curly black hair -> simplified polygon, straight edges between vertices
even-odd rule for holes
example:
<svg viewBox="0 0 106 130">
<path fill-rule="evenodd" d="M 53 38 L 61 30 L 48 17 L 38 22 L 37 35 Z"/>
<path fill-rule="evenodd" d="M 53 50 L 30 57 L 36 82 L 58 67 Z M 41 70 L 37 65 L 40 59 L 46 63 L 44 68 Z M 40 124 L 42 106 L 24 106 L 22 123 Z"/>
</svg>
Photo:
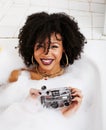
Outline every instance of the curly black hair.
<svg viewBox="0 0 106 130">
<path fill-rule="evenodd" d="M 19 40 L 19 54 L 21 55 L 24 62 L 27 67 L 31 66 L 32 64 L 31 58 L 33 55 L 34 51 L 34 47 L 36 43 L 43 44 L 46 38 L 48 38 L 49 40 L 49 44 L 50 46 L 50 37 L 54 32 L 56 37 L 56 34 L 60 34 L 62 38 L 63 47 L 68 57 L 69 63 L 69 64 L 73 64 L 74 62 L 74 60 L 79 59 L 81 56 L 81 52 L 83 52 L 83 48 L 85 43 L 86 43 L 86 40 L 84 36 L 80 31 L 78 24 L 73 17 L 61 12 L 62 13 L 55 13 L 49 14 L 45 12 L 37 12 L 39 13 L 35 13 L 27 17 L 27 19 L 23 27 L 21 28 L 18 36 Z M 60 63 L 63 67 L 66 63 L 66 59 L 64 53 L 63 55 Z M 35 64 L 37 63 L 35 60 Z"/>
</svg>

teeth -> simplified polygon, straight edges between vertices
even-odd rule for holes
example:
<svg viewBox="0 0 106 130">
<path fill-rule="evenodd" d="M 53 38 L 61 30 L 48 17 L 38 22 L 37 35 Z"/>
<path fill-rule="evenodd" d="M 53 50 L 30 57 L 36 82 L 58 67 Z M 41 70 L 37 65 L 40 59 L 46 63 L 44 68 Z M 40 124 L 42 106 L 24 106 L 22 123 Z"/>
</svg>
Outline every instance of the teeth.
<svg viewBox="0 0 106 130">
<path fill-rule="evenodd" d="M 51 61 L 51 60 L 41 60 L 46 63 L 52 62 Z"/>
<path fill-rule="evenodd" d="M 51 64 L 53 60 L 51 59 L 43 59 L 41 60 L 43 64 L 47 65 Z"/>
</svg>

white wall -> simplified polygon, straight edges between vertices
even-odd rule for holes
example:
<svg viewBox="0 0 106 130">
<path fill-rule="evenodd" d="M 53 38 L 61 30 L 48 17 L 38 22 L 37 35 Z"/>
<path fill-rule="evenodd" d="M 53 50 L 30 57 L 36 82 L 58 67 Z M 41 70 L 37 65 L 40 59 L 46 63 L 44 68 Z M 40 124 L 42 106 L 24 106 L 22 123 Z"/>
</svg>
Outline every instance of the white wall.
<svg viewBox="0 0 106 130">
<path fill-rule="evenodd" d="M 82 32 L 86 37 L 88 41 L 88 43 L 85 47 L 85 53 L 93 59 L 97 64 L 100 68 L 102 79 L 103 80 L 101 89 L 103 94 L 102 99 L 103 97 L 103 107 L 104 129 L 102 130 L 106 130 L 106 124 L 105 126 L 106 118 L 106 111 L 105 113 L 106 108 L 105 97 L 106 99 L 105 93 L 106 89 L 105 84 L 105 69 L 106 63 L 105 59 L 106 53 L 106 38 L 104 35 L 103 37 L 104 30 L 106 30 L 104 27 L 104 23 L 106 24 L 106 22 L 104 22 L 105 10 L 106 6 L 106 0 L 0 0 L 0 53 L 3 52 L 3 42 L 5 42 L 5 46 L 7 43 L 7 47 L 8 49 L 8 44 L 12 44 L 10 43 L 14 41 L 17 41 L 17 38 L 20 27 L 23 25 L 26 19 L 27 15 L 40 11 L 53 12 L 65 12 L 75 17 L 79 24 L 79 26 Z"/>
<path fill-rule="evenodd" d="M 103 30 L 104 24 L 104 17 L 105 7 L 106 3 L 105 0 L 58 0 L 58 3 L 57 0 L 0 0 L 0 38 L 13 38 L 17 37 L 17 36 L 20 26 L 22 26 L 25 21 L 27 15 L 38 11 L 57 12 L 63 11 L 75 17 L 78 22 L 82 32 L 84 33 L 88 40 L 89 39 L 102 39 Z"/>
</svg>

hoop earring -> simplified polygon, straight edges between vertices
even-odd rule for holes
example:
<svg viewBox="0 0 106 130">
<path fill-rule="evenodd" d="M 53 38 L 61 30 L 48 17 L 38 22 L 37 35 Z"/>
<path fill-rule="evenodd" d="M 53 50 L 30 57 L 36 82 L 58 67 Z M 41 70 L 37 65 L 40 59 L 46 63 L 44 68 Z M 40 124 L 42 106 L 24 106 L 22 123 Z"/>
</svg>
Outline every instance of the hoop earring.
<svg viewBox="0 0 106 130">
<path fill-rule="evenodd" d="M 31 61 L 34 66 L 34 58 L 32 54 Z"/>
<path fill-rule="evenodd" d="M 69 66 L 69 62 L 67 54 L 64 52 L 66 60 L 66 64 L 65 67 Z"/>
</svg>

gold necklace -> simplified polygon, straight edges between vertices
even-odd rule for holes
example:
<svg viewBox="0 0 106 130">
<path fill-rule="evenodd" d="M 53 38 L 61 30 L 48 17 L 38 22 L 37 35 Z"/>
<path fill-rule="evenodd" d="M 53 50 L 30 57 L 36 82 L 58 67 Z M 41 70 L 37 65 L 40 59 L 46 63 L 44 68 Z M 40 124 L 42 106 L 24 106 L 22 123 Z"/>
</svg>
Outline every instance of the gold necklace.
<svg viewBox="0 0 106 130">
<path fill-rule="evenodd" d="M 38 66 L 35 67 L 36 72 L 40 75 L 40 77 L 45 79 L 46 80 L 49 78 L 51 78 L 62 75 L 64 73 L 64 69 L 63 68 L 59 68 L 61 69 L 55 73 L 51 74 L 46 74 L 46 72 L 40 72 L 38 68 Z"/>
</svg>

